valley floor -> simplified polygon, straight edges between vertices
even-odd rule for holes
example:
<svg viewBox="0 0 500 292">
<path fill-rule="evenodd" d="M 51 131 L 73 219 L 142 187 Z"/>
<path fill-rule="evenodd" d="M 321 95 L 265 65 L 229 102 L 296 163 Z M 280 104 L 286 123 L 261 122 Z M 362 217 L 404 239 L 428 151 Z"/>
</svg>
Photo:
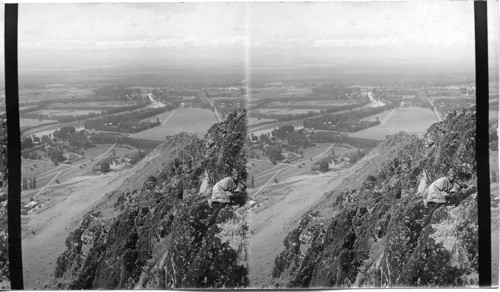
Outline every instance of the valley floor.
<svg viewBox="0 0 500 292">
<path fill-rule="evenodd" d="M 347 170 L 335 172 L 330 172 L 323 174 L 316 175 L 289 185 L 282 189 L 275 190 L 265 194 L 266 197 L 276 197 L 261 203 L 257 202 L 257 206 L 250 211 L 249 220 L 249 267 L 250 288 L 271 288 L 271 275 L 274 264 L 274 260 L 279 253 L 283 250 L 283 241 L 286 236 L 297 224 L 301 216 L 318 200 L 322 197 L 324 193 L 331 190 L 343 180 Z"/>
<path fill-rule="evenodd" d="M 121 179 L 115 179 L 122 174 L 112 172 L 105 175 L 96 176 L 96 177 L 74 185 L 66 191 L 66 195 L 55 199 L 52 205 L 43 210 L 38 211 L 22 217 L 22 249 L 23 255 L 24 289 L 31 289 L 40 288 L 43 282 L 49 279 L 53 272 L 56 264 L 57 257 L 65 251 L 65 241 L 70 232 L 74 231 L 78 226 L 79 222 L 92 206 L 102 198 L 106 193 L 111 191 L 121 184 Z"/>
</svg>

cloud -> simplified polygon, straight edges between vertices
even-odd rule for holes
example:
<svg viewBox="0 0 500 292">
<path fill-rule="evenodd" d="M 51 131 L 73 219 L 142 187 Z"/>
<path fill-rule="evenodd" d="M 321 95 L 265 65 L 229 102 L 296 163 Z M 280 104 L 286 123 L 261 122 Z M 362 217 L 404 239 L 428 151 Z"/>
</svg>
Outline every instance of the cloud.
<svg viewBox="0 0 500 292">
<path fill-rule="evenodd" d="M 61 49 L 158 48 L 227 48 L 244 46 L 247 41 L 252 47 L 277 48 L 309 47 L 313 48 L 358 47 L 394 47 L 449 46 L 468 47 L 474 44 L 473 5 L 467 1 L 453 2 L 355 2 L 241 3 L 140 3 L 74 4 L 20 4 L 19 23 L 19 44 L 21 48 Z"/>
</svg>

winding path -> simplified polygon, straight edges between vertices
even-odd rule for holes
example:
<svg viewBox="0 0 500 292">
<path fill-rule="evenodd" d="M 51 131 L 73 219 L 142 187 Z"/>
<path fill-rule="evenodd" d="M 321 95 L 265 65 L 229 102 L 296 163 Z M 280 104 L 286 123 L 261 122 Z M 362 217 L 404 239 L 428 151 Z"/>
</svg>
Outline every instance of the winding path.
<svg viewBox="0 0 500 292">
<path fill-rule="evenodd" d="M 57 178 L 60 175 L 65 172 L 84 164 L 91 162 L 91 160 L 87 160 L 78 164 L 70 166 L 71 167 L 66 168 L 55 173 L 55 176 L 43 187 L 41 189 L 33 198 L 35 198 L 44 192 Z M 113 144 L 107 151 L 95 158 L 93 159 L 96 160 L 97 160 L 107 155 L 116 145 L 117 144 Z"/>
<path fill-rule="evenodd" d="M 256 196 L 257 195 L 279 174 L 289 169 L 302 163 L 304 162 L 302 161 L 301 161 L 294 164 L 290 164 L 290 165 L 284 168 L 277 170 L 271 178 L 259 188 L 256 192 L 252 194 L 252 196 Z M 312 158 L 314 160 L 324 155 L 330 151 L 334 146 L 337 143 L 332 143 L 326 150 Z"/>
</svg>

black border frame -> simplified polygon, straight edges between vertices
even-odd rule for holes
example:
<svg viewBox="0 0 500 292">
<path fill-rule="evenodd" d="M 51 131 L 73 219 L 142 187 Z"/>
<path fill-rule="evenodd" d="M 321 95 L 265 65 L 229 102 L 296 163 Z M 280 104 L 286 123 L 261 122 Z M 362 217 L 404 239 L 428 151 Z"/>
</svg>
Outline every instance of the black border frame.
<svg viewBox="0 0 500 292">
<path fill-rule="evenodd" d="M 5 25 L 4 29 L 5 43 L 5 80 L 8 144 L 8 218 L 9 268 L 11 284 L 11 289 L 23 289 L 22 250 L 21 246 L 20 193 L 21 189 L 20 185 L 21 169 L 20 144 L 19 104 L 17 51 L 18 41 L 18 4 L 5 4 Z M 476 119 L 476 147 L 478 190 L 478 223 L 479 227 L 478 242 L 479 260 L 478 264 L 479 278 L 479 286 L 484 287 L 491 287 L 491 220 L 488 135 L 488 101 L 489 97 L 488 58 L 487 1 L 474 1 L 475 41 L 476 95 L 477 114 Z"/>
<path fill-rule="evenodd" d="M 492 269 L 491 264 L 491 214 L 489 166 L 489 145 L 488 120 L 489 110 L 488 45 L 487 14 L 487 1 L 474 1 L 474 8 L 475 34 L 475 57 L 476 79 L 476 151 L 478 187 L 478 194 L 477 198 L 478 208 L 478 261 L 479 287 L 491 287 L 492 279 L 491 273 Z"/>
<path fill-rule="evenodd" d="M 8 148 L 8 206 L 7 210 L 8 219 L 9 269 L 11 285 L 11 289 L 24 289 L 23 280 L 22 256 L 21 233 L 21 216 L 20 218 L 21 200 L 20 196 L 21 190 L 20 180 L 21 174 L 20 129 L 19 112 L 18 69 L 18 4 L 5 4 L 5 79 L 6 107 L 7 118 Z"/>
</svg>

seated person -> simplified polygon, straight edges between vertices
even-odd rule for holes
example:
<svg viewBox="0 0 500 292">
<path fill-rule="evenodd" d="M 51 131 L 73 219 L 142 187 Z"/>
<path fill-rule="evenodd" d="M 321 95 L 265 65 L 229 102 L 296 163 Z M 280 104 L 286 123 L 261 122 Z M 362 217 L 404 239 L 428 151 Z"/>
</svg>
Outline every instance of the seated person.
<svg viewBox="0 0 500 292">
<path fill-rule="evenodd" d="M 233 169 L 230 177 L 225 178 L 216 183 L 212 189 L 211 197 L 208 201 L 209 208 L 212 208 L 212 202 L 225 203 L 230 203 L 232 198 L 236 193 L 244 191 L 244 186 L 239 181 L 239 172 L 235 169 Z"/>
<path fill-rule="evenodd" d="M 454 193 L 458 191 L 461 186 L 455 180 L 455 173 L 452 169 L 447 172 L 447 176 L 439 178 L 430 185 L 428 189 L 427 198 L 423 200 L 425 208 L 427 208 L 429 202 L 444 204 L 447 203 L 447 199 Z"/>
</svg>

